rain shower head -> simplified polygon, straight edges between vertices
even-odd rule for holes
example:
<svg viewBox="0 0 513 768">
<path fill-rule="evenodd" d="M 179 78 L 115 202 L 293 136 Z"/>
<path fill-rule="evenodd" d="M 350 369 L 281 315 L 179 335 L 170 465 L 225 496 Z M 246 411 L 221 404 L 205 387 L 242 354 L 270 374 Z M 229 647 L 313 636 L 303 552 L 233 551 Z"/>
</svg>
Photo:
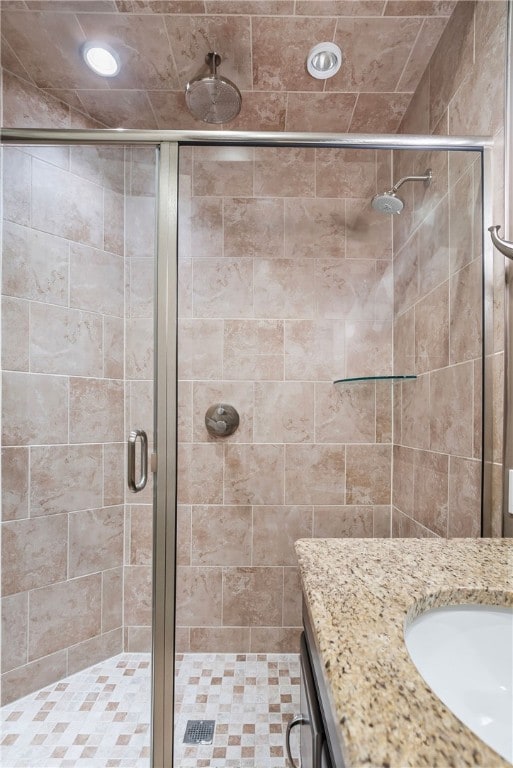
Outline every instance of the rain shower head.
<svg viewBox="0 0 513 768">
<path fill-rule="evenodd" d="M 383 193 L 377 194 L 372 198 L 371 205 L 378 212 L 386 214 L 399 214 L 403 209 L 405 204 L 403 199 L 396 194 L 398 189 L 406 182 L 411 181 L 423 181 L 425 187 L 429 187 L 432 179 L 432 173 L 431 169 L 427 169 L 424 175 L 420 176 L 408 176 L 403 178 L 388 191 Z"/>
<path fill-rule="evenodd" d="M 221 62 L 221 56 L 215 52 L 209 52 L 205 58 L 206 66 L 192 80 L 187 83 L 185 91 L 185 98 L 188 107 L 193 116 L 204 122 L 215 124 L 227 123 L 235 118 L 240 112 L 242 101 L 241 93 L 235 84 L 228 79 L 217 74 L 217 68 Z"/>
</svg>

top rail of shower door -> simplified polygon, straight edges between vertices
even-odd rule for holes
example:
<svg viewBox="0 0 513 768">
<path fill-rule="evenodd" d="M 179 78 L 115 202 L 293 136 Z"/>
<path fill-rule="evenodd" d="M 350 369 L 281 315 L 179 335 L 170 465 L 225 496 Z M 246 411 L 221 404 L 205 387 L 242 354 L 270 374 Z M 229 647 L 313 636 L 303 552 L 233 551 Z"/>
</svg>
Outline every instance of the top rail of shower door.
<svg viewBox="0 0 513 768">
<path fill-rule="evenodd" d="M 281 146 L 323 146 L 337 148 L 366 148 L 396 150 L 404 149 L 455 150 L 480 150 L 493 147 L 493 138 L 478 136 L 441 136 L 381 134 L 282 132 L 224 131 L 199 131 L 116 129 L 96 129 L 92 130 L 64 129 L 5 128 L 0 130 L 0 144 L 53 144 L 63 142 L 77 144 L 91 144 L 156 145 L 165 142 L 177 142 L 183 144 Z"/>
</svg>

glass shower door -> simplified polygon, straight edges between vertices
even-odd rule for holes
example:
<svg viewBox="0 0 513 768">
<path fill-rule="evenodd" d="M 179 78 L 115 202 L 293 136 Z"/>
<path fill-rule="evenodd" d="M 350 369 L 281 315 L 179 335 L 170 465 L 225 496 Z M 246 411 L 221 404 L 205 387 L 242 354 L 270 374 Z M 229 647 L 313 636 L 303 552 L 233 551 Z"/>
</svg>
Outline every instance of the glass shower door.
<svg viewBox="0 0 513 768">
<path fill-rule="evenodd" d="M 149 766 L 151 726 L 152 561 L 152 478 L 137 495 L 127 490 L 126 441 L 132 429 L 144 430 L 153 444 L 154 259 L 156 151 L 150 148 L 70 146 L 3 148 L 2 324 L 2 765 L 44 766 L 88 758 L 106 766 L 124 758 Z"/>
</svg>

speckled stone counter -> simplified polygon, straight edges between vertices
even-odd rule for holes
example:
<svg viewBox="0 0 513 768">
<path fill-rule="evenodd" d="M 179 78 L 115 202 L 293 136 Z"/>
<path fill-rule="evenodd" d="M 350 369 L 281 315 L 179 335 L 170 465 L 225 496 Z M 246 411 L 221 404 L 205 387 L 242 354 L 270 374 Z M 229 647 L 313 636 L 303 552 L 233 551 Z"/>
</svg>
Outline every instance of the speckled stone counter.
<svg viewBox="0 0 513 768">
<path fill-rule="evenodd" d="M 466 766 L 489 768 L 510 765 L 476 736 L 451 713 L 425 683 L 410 659 L 403 638 L 404 626 L 418 614 L 432 607 L 463 602 L 513 605 L 513 540 L 351 539 L 306 539 L 296 542 L 306 607 L 313 630 L 345 762 L 348 768 L 375 766 L 394 768 L 429 766 L 442 768 Z"/>
</svg>

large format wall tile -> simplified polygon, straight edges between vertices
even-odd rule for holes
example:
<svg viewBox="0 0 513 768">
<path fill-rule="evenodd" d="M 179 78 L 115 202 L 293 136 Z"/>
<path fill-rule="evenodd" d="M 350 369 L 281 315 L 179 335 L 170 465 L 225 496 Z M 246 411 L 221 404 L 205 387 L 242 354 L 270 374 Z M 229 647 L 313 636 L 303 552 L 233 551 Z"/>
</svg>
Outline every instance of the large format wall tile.
<svg viewBox="0 0 513 768">
<path fill-rule="evenodd" d="M 99 634 L 101 630 L 101 574 L 94 574 L 34 590 L 30 596 L 29 619 L 29 661 L 42 656 L 70 646 Z"/>
<path fill-rule="evenodd" d="M 250 506 L 192 506 L 192 515 L 191 565 L 216 566 L 230 565 L 239 566 L 251 564 L 251 545 L 252 511 Z"/>
<path fill-rule="evenodd" d="M 70 446 L 43 446 L 31 448 L 31 465 L 30 507 L 32 516 L 49 515 L 76 510 L 96 508 L 101 507 L 103 487 L 102 460 L 102 450 L 100 445 Z"/>
<path fill-rule="evenodd" d="M 282 619 L 283 585 L 283 568 L 272 567 L 244 568 L 225 567 L 223 571 L 223 620 L 225 625 L 242 626 L 280 626 Z"/>
<path fill-rule="evenodd" d="M 1 612 L 2 650 L 1 669 L 2 673 L 21 666 L 27 661 L 27 628 L 28 606 L 28 593 L 21 592 L 8 596 L 3 596 L 1 600 Z"/>
<path fill-rule="evenodd" d="M 4 372 L 2 379 L 3 388 L 2 407 L 2 444 L 7 446 L 56 443 L 65 443 L 68 438 L 68 381 L 66 377 L 12 372 Z"/>
<path fill-rule="evenodd" d="M 70 378 L 70 443 L 79 443 L 122 442 L 124 437 L 124 388 L 122 382 L 102 379 L 84 378 Z"/>
<path fill-rule="evenodd" d="M 100 509 L 79 511 L 71 513 L 69 517 L 69 577 L 73 578 L 87 574 L 105 570 L 122 564 L 123 556 L 123 510 L 121 506 Z"/>
<path fill-rule="evenodd" d="M 67 515 L 61 514 L 48 518 L 17 520 L 2 524 L 2 593 L 6 595 L 23 592 L 57 582 L 65 580 L 67 575 Z"/>
<path fill-rule="evenodd" d="M 2 498 L 2 521 L 28 517 L 29 479 L 29 457 L 28 448 L 3 448 L 1 452 L 1 476 Z"/>
<path fill-rule="evenodd" d="M 76 244 L 71 244 L 70 251 L 70 307 L 122 317 L 124 310 L 124 267 L 122 258 L 118 255 Z"/>
<path fill-rule="evenodd" d="M 30 345 L 31 369 L 35 372 L 72 375 L 97 376 L 102 374 L 103 359 L 102 350 L 102 322 L 98 315 L 88 312 L 34 303 L 31 308 L 31 322 Z"/>
</svg>

